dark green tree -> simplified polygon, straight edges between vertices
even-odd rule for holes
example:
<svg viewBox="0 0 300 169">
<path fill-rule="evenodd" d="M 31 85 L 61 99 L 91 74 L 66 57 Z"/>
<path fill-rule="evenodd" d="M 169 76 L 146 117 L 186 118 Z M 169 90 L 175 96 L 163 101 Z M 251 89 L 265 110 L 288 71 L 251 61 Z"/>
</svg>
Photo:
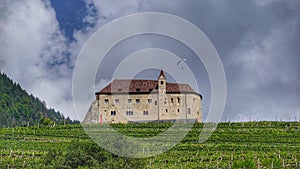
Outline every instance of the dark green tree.
<svg viewBox="0 0 300 169">
<path fill-rule="evenodd" d="M 79 123 L 78 121 L 74 121 L 69 118 L 64 117 L 64 115 L 59 112 L 52 109 L 47 109 L 45 102 L 40 100 L 39 98 L 35 97 L 31 94 L 29 95 L 25 90 L 21 88 L 20 84 L 14 82 L 5 74 L 0 72 L 0 127 L 9 127 L 31 125 L 35 125 L 40 122 L 40 119 L 44 118 L 48 118 L 52 121 L 57 122 L 55 123 L 62 124 L 66 123 L 68 124 Z"/>
</svg>

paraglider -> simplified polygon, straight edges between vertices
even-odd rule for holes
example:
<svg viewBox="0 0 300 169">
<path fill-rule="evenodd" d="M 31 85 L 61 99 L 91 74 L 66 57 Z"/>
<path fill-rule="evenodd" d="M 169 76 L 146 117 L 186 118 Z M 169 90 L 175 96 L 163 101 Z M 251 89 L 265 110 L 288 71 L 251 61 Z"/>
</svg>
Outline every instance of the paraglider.
<svg viewBox="0 0 300 169">
<path fill-rule="evenodd" d="M 177 62 L 177 66 L 179 66 L 181 62 L 185 62 L 187 60 L 184 58 L 182 58 Z M 181 68 L 182 69 L 184 69 L 183 65 Z"/>
</svg>

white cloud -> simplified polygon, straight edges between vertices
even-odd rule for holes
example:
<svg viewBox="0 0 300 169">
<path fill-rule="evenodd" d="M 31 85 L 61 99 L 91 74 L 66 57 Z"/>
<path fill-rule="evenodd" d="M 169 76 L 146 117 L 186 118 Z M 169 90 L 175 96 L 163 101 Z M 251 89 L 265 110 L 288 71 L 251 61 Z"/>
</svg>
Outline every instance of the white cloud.
<svg viewBox="0 0 300 169">
<path fill-rule="evenodd" d="M 72 100 L 67 97 L 71 97 L 71 70 L 65 54 L 68 53 L 68 48 L 65 37 L 61 34 L 54 9 L 50 5 L 49 1 L 35 0 L 29 0 L 25 1 L 19 0 L 13 1 L 5 0 L 0 2 L 1 13 L 0 24 L 0 37 L 1 41 L 0 50 L 0 60 L 2 60 L 2 70 L 19 83 L 28 91 L 46 101 L 48 106 L 53 107 L 67 115 L 74 118 L 73 112 Z"/>
<path fill-rule="evenodd" d="M 86 27 L 81 30 L 75 30 L 74 37 L 77 41 L 68 45 L 65 38 L 59 30 L 59 24 L 56 19 L 55 12 L 47 0 L 1 0 L 0 5 L 0 68 L 16 81 L 20 82 L 25 89 L 44 100 L 46 100 L 48 105 L 74 117 L 71 93 L 72 70 L 69 66 L 73 66 L 80 51 L 87 39 L 97 30 L 107 23 L 119 17 L 141 11 L 149 11 L 168 12 L 186 18 L 204 30 L 216 45 L 225 64 L 226 73 L 231 81 L 229 81 L 228 114 L 234 116 L 239 112 L 258 112 L 257 116 L 264 117 L 263 111 L 270 109 L 270 112 L 285 115 L 282 111 L 295 111 L 300 110 L 299 106 L 294 106 L 299 102 L 297 90 L 300 83 L 299 79 L 298 62 L 292 63 L 298 55 L 297 50 L 288 50 L 291 40 L 297 46 L 296 40 L 297 34 L 299 17 L 289 21 L 297 12 L 298 1 L 291 1 L 284 3 L 273 3 L 279 0 L 258 0 L 253 2 L 237 3 L 217 3 L 213 1 L 192 1 L 188 3 L 184 1 L 169 1 L 109 0 L 85 0 L 88 8 L 88 14 L 82 21 L 95 26 Z M 99 89 L 107 83 L 108 79 L 101 79 L 96 85 Z M 128 43 L 123 48 L 132 48 L 137 45 Z M 275 99 L 280 95 L 284 95 L 286 99 Z M 267 91 L 273 87 L 280 91 Z M 65 53 L 70 53 L 70 58 L 65 57 Z M 286 88 L 293 91 L 285 91 Z M 294 56 L 290 56 L 294 52 Z M 281 87 L 285 85 L 289 87 Z"/>
</svg>

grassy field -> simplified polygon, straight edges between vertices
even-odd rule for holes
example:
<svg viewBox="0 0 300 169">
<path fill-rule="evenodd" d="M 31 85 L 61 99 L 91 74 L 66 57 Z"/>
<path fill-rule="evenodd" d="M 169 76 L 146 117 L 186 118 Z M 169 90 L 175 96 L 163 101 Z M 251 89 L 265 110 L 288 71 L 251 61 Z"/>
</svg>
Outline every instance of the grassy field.
<svg viewBox="0 0 300 169">
<path fill-rule="evenodd" d="M 55 126 L 54 128 L 48 127 L 30 127 L 4 128 L 0 129 L 0 168 L 107 168 L 300 168 L 300 123 L 294 122 L 247 122 L 243 123 L 220 123 L 218 127 L 211 137 L 204 143 L 200 144 L 198 141 L 203 124 L 195 124 L 193 128 L 185 138 L 180 143 L 170 150 L 160 155 L 148 158 L 134 159 L 119 157 L 105 151 L 94 144 L 84 131 L 80 125 Z M 117 124 L 112 126 L 123 134 L 134 137 L 148 137 L 156 135 L 171 126 L 171 124 Z"/>
</svg>

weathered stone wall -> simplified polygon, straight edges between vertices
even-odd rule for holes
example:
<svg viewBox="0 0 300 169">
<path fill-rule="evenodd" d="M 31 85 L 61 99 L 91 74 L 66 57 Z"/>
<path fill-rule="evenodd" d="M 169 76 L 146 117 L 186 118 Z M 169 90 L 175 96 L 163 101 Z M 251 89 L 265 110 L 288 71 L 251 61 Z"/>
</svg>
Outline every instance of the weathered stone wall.
<svg viewBox="0 0 300 169">
<path fill-rule="evenodd" d="M 110 94 L 113 92 L 104 92 L 96 95 L 97 99 L 92 105 L 85 118 L 84 122 L 87 123 L 128 123 L 129 121 L 138 122 L 160 120 L 191 119 L 197 119 L 198 122 L 202 122 L 202 117 L 201 96 L 195 93 L 191 92 L 187 92 L 177 93 L 183 91 L 194 91 L 185 89 L 183 85 L 179 85 L 169 84 L 174 86 L 169 86 L 168 93 L 167 90 L 167 84 L 166 77 L 161 69 L 161 71 L 157 82 L 158 87 L 150 93 L 139 93 L 140 89 L 136 88 L 137 93 L 133 94 L 135 92 L 128 93 L 114 92 L 118 94 Z M 114 91 L 108 85 L 107 90 Z M 121 86 L 121 84 L 115 84 Z"/>
<path fill-rule="evenodd" d="M 97 100 L 94 100 L 91 105 L 82 123 L 99 123 L 99 109 L 97 105 Z"/>
<path fill-rule="evenodd" d="M 99 123 L 100 118 L 99 118 L 102 113 L 102 123 L 126 123 L 129 121 L 144 121 L 161 120 L 184 119 L 196 119 L 197 117 L 198 122 L 202 122 L 201 99 L 199 95 L 195 94 L 165 94 L 165 99 L 164 97 L 163 102 L 159 102 L 158 96 L 157 91 L 150 94 L 131 94 L 99 95 L 98 100 L 93 102 L 90 109 L 85 118 L 84 123 Z M 116 111 L 115 115 L 111 115 L 113 111 Z M 128 114 L 128 111 L 132 111 L 133 114 Z M 131 99 L 131 103 L 128 103 L 128 99 Z M 148 113 L 147 115 L 146 110 Z"/>
<path fill-rule="evenodd" d="M 197 118 L 198 123 L 199 122 L 202 122 L 202 101 L 199 95 L 193 94 L 186 94 L 187 104 L 188 105 L 187 108 L 190 108 L 191 114 L 188 114 L 187 112 L 187 117 L 190 118 Z"/>
<path fill-rule="evenodd" d="M 133 95 L 121 94 L 117 94 L 115 95 L 100 95 L 99 100 L 99 111 L 103 116 L 103 122 L 110 123 L 116 123 L 120 122 L 122 123 L 126 123 L 129 121 L 136 121 L 153 120 L 157 120 L 158 118 L 157 110 L 158 108 L 157 99 L 157 94 L 143 94 Z M 111 115 L 112 111 L 114 111 L 117 113 L 115 115 Z M 148 115 L 144 114 L 144 111 L 148 111 Z M 108 103 L 105 101 L 108 100 Z M 131 101 L 127 100 L 131 99 Z M 148 99 L 152 99 L 148 101 Z M 129 113 L 132 112 L 132 114 Z"/>
</svg>

